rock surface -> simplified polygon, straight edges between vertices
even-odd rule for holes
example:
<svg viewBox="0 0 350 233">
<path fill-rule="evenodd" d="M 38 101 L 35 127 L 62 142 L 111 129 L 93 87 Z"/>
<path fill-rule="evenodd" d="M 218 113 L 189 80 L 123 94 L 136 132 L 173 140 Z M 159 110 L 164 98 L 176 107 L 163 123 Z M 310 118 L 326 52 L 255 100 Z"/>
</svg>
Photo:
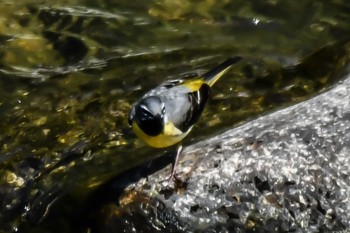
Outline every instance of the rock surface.
<svg viewBox="0 0 350 233">
<path fill-rule="evenodd" d="M 200 142 L 184 149 L 176 170 L 177 176 L 182 182 L 181 187 L 169 190 L 169 168 L 164 169 L 129 187 L 138 190 L 166 205 L 171 211 L 175 212 L 178 219 L 186 224 L 180 231 L 231 232 L 305 232 L 336 231 L 350 229 L 350 78 L 347 78 L 330 90 L 307 101 L 270 114 L 231 130 L 206 141 Z"/>
</svg>

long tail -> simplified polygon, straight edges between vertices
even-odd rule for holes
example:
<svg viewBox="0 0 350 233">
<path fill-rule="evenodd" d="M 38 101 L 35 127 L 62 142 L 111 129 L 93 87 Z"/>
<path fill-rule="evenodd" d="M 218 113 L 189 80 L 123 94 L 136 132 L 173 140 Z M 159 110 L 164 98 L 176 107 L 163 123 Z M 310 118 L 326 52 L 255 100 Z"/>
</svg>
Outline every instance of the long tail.
<svg viewBox="0 0 350 233">
<path fill-rule="evenodd" d="M 214 85 L 217 80 L 234 64 L 235 64 L 241 60 L 243 58 L 239 56 L 235 56 L 228 59 L 216 67 L 212 69 L 203 75 L 204 81 L 210 86 Z"/>
</svg>

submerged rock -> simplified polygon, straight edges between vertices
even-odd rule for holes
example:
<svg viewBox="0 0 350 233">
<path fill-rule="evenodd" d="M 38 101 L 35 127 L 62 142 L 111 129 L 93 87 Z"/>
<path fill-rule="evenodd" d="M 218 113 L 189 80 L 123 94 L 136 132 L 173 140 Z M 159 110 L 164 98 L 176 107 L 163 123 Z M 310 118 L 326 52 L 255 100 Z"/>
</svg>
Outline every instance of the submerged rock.
<svg viewBox="0 0 350 233">
<path fill-rule="evenodd" d="M 175 189 L 169 181 L 169 166 L 128 187 L 128 192 L 141 192 L 156 203 L 164 205 L 176 215 L 176 220 L 182 222 L 178 231 L 205 232 L 244 232 L 248 231 L 261 232 L 313 232 L 343 230 L 350 229 L 350 83 L 350 78 L 348 78 L 329 91 L 307 101 L 267 115 L 210 139 L 185 148 L 176 169 L 178 179 L 175 183 Z M 154 212 L 150 210 L 150 217 L 154 218 Z M 164 225 L 176 223 L 165 222 Z"/>
</svg>

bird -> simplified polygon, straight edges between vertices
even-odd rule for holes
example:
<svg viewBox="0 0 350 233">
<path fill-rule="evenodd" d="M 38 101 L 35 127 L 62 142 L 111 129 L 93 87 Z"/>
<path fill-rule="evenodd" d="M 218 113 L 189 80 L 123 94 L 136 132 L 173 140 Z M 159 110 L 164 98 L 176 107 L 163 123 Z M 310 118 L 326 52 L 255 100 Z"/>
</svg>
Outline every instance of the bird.
<svg viewBox="0 0 350 233">
<path fill-rule="evenodd" d="M 239 62 L 243 58 L 239 56 L 235 56 L 228 59 L 214 68 L 210 70 L 203 75 L 194 77 L 189 79 L 182 79 L 168 80 L 143 95 L 131 108 L 128 119 L 128 123 L 132 128 L 137 137 L 150 146 L 156 148 L 164 148 L 169 147 L 180 142 L 186 137 L 200 117 L 210 96 L 210 89 L 223 74 L 233 65 Z"/>
<path fill-rule="evenodd" d="M 128 122 L 136 135 L 140 139 L 150 146 L 156 148 L 166 148 L 180 143 L 189 133 L 195 124 L 199 119 L 210 97 L 210 89 L 229 68 L 240 61 L 243 58 L 237 55 L 226 60 L 217 66 L 202 75 L 198 75 L 188 79 L 184 78 L 180 78 L 172 80 L 168 80 L 143 95 L 137 102 L 132 105 L 128 118 Z M 173 165 L 173 170 L 172 175 L 183 146 L 179 144 L 175 162 Z"/>
</svg>

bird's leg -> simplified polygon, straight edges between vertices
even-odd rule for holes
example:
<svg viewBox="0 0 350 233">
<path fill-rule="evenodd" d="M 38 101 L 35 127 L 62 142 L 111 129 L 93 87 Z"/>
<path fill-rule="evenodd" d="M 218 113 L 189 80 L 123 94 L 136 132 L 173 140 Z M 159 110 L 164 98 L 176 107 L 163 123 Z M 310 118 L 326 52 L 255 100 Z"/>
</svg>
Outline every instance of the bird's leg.
<svg viewBox="0 0 350 233">
<path fill-rule="evenodd" d="M 170 180 L 172 180 L 175 176 L 175 172 L 178 161 L 183 148 L 181 144 L 177 147 L 177 150 L 175 159 L 172 164 L 172 168 L 171 175 L 169 179 Z"/>
</svg>

